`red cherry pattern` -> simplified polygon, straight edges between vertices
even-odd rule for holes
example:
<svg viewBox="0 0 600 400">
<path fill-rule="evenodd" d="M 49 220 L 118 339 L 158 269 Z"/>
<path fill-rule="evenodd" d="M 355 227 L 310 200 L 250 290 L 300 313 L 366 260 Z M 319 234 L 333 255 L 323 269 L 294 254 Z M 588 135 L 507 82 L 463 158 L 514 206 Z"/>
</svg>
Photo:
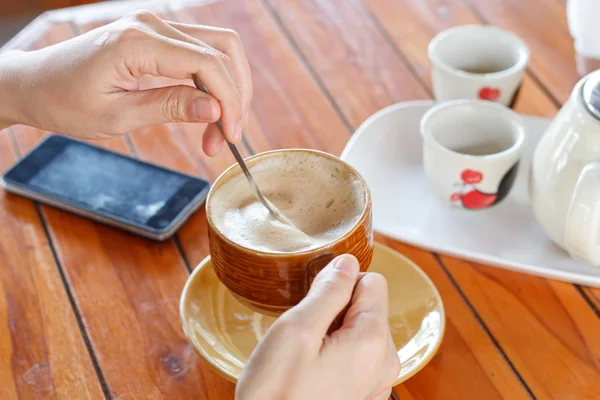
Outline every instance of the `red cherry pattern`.
<svg viewBox="0 0 600 400">
<path fill-rule="evenodd" d="M 454 202 L 459 201 L 461 199 L 462 195 L 461 193 L 453 193 L 450 198 L 451 201 Z"/>
<path fill-rule="evenodd" d="M 476 184 L 481 182 L 483 178 L 483 174 L 481 172 L 469 169 L 465 169 L 461 174 L 461 179 L 464 183 L 471 184 Z"/>
<path fill-rule="evenodd" d="M 481 88 L 478 94 L 479 99 L 493 101 L 497 100 L 500 96 L 501 93 L 499 88 L 484 87 L 482 88 Z"/>
<path fill-rule="evenodd" d="M 482 193 L 476 190 L 472 190 L 462 196 L 461 200 L 463 204 L 466 208 L 473 209 L 481 209 L 489 207 L 494 204 L 497 196 L 494 194 L 488 194 Z"/>
</svg>

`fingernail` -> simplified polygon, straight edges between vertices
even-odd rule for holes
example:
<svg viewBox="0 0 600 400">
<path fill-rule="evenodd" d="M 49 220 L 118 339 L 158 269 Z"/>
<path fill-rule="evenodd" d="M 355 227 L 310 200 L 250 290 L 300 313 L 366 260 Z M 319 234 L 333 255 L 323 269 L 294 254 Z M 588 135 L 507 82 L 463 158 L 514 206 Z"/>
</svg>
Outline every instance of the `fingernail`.
<svg viewBox="0 0 600 400">
<path fill-rule="evenodd" d="M 356 279 L 359 272 L 360 267 L 358 261 L 354 256 L 347 254 L 337 257 L 333 262 L 333 268 L 346 275 L 352 279 Z"/>
<path fill-rule="evenodd" d="M 234 140 L 237 144 L 238 143 L 241 141 L 242 135 L 242 130 L 243 124 L 242 126 L 242 121 L 239 121 L 236 126 L 234 134 Z"/>
<path fill-rule="evenodd" d="M 193 109 L 194 115 L 198 120 L 207 121 L 212 121 L 213 115 L 213 111 L 212 102 L 209 97 L 198 97 L 193 100 Z"/>
</svg>

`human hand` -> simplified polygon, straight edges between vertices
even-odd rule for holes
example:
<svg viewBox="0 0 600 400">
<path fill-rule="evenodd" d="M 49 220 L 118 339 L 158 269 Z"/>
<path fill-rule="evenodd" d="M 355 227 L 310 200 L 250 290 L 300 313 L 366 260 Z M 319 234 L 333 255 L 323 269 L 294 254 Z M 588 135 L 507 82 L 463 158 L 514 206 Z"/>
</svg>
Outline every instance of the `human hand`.
<svg viewBox="0 0 600 400">
<path fill-rule="evenodd" d="M 227 139 L 234 144 L 240 141 L 244 122 L 248 120 L 252 89 L 250 70 L 240 38 L 235 31 L 204 26 L 196 26 L 167 22 L 146 11 L 140 11 L 130 16 L 62 43 L 36 51 L 8 54 L 0 57 L 0 84 L 8 81 L 13 112 L 12 123 L 22 123 L 84 139 L 101 139 L 123 134 L 145 126 L 169 122 L 188 122 L 209 123 L 203 137 L 203 149 L 209 155 L 215 155 L 225 142 L 215 122 L 221 117 Z M 207 87 L 212 96 L 204 94 L 190 85 L 180 85 L 140 90 L 147 75 L 179 80 L 190 79 L 195 72 Z"/>
<path fill-rule="evenodd" d="M 345 255 L 337 258 L 317 275 L 307 296 L 295 307 L 286 312 L 274 323 L 253 353 L 238 382 L 236 396 L 237 400 L 306 399 L 318 400 L 323 399 L 331 400 L 340 399 L 375 400 L 387 399 L 391 392 L 391 387 L 401 369 L 388 324 L 388 308 L 387 283 L 380 274 L 367 273 L 359 277 L 359 264 L 353 256 Z M 350 303 L 341 328 L 328 335 L 327 331 L 332 321 Z"/>
</svg>

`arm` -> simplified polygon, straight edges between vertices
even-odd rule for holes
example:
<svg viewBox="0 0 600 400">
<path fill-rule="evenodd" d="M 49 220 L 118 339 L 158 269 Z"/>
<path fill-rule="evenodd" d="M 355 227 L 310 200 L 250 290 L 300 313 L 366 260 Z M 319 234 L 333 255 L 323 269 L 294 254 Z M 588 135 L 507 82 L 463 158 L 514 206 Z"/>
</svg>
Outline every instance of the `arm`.
<svg viewBox="0 0 600 400">
<path fill-rule="evenodd" d="M 84 139 L 102 139 L 124 134 L 146 126 L 172 122 L 209 123 L 203 137 L 203 148 L 207 155 L 216 155 L 224 143 L 223 135 L 214 122 L 221 118 L 227 140 L 237 144 L 241 139 L 242 127 L 248 118 L 252 89 L 250 70 L 240 37 L 234 31 L 212 27 L 181 24 L 165 21 L 147 11 L 140 11 L 132 15 L 64 42 L 32 52 L 13 52 L 0 55 L 0 128 L 19 123 Z M 210 96 L 190 85 L 192 74 L 198 75 L 210 92 Z M 150 75 L 176 84 L 157 87 L 149 84 Z"/>
<path fill-rule="evenodd" d="M 18 115 L 17 108 L 19 91 L 19 77 L 14 67 L 15 59 L 22 54 L 18 52 L 11 52 L 0 55 L 0 130 L 22 121 Z"/>
</svg>

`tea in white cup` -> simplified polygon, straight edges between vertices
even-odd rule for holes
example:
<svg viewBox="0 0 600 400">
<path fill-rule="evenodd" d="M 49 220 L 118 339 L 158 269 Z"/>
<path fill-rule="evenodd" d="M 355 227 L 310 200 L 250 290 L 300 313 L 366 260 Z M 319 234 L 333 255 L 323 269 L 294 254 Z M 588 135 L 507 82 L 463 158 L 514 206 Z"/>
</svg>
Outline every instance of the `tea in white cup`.
<svg viewBox="0 0 600 400">
<path fill-rule="evenodd" d="M 473 210 L 484 209 L 496 205 L 506 198 L 512 188 L 518 169 L 521 151 L 525 140 L 525 131 L 518 114 L 506 107 L 489 101 L 469 100 L 454 100 L 434 106 L 423 117 L 421 123 L 421 131 L 423 138 L 423 161 L 426 177 L 432 188 L 443 201 L 452 206 Z"/>
<path fill-rule="evenodd" d="M 435 98 L 440 101 L 444 101 L 461 98 L 494 101 L 507 106 L 512 106 L 522 82 L 529 59 L 529 50 L 524 41 L 512 33 L 493 26 L 466 25 L 448 29 L 440 33 L 430 42 L 428 50 L 429 57 L 432 64 L 432 81 Z"/>
</svg>

